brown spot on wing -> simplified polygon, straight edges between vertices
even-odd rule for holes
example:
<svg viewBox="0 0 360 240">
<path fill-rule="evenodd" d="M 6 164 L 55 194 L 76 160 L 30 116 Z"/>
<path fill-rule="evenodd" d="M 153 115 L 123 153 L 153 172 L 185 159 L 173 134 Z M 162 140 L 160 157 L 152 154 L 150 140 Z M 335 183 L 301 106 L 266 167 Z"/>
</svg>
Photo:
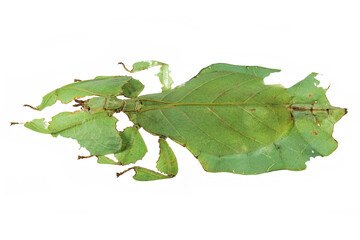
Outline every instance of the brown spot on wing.
<svg viewBox="0 0 360 240">
<path fill-rule="evenodd" d="M 319 134 L 313 130 L 312 129 L 312 134 L 315 135 Z"/>
</svg>

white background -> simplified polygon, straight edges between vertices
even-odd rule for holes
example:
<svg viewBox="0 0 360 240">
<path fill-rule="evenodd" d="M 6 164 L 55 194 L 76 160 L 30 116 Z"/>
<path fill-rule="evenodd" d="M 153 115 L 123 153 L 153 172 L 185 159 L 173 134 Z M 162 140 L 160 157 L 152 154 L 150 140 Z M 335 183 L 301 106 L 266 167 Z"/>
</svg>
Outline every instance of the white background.
<svg viewBox="0 0 360 240">
<path fill-rule="evenodd" d="M 357 1 L 195 1 L 75 1 L 30 1 L 2 1 L 0 7 L 1 104 L 0 217 L 0 238 L 5 240 L 22 239 L 285 239 L 360 239 L 359 154 L 359 58 L 360 54 L 359 17 Z M 149 182 L 135 182 L 130 172 L 117 180 L 114 173 L 124 168 L 97 164 L 95 159 L 76 160 L 78 154 L 87 154 L 74 140 L 35 133 L 19 125 L 8 127 L 11 121 L 23 122 L 44 116 L 48 119 L 60 111 L 70 111 L 72 107 L 58 104 L 39 113 L 21 105 L 25 104 L 38 105 L 43 95 L 56 88 L 72 82 L 74 78 L 89 79 L 99 75 L 121 75 L 126 73 L 116 62 L 123 61 L 130 67 L 133 62 L 152 59 L 170 64 L 175 85 L 181 84 L 197 74 L 200 69 L 212 63 L 223 62 L 241 65 L 255 65 L 283 69 L 281 73 L 273 74 L 266 82 L 280 82 L 287 88 L 313 71 L 321 73 L 320 78 L 326 88 L 331 83 L 327 96 L 333 105 L 347 107 L 349 112 L 335 127 L 334 136 L 340 147 L 331 155 L 324 158 L 316 158 L 307 163 L 307 170 L 298 172 L 280 171 L 260 175 L 248 176 L 225 173 L 207 173 L 187 150 L 170 141 L 179 163 L 179 175 L 173 179 Z M 142 132 L 149 149 L 147 156 L 139 164 L 154 169 L 158 153 L 157 138 Z M 159 92 L 161 87 L 155 76 L 156 68 L 133 75 L 146 85 L 144 93 Z M 118 126 L 124 127 L 130 124 L 123 115 Z"/>
</svg>

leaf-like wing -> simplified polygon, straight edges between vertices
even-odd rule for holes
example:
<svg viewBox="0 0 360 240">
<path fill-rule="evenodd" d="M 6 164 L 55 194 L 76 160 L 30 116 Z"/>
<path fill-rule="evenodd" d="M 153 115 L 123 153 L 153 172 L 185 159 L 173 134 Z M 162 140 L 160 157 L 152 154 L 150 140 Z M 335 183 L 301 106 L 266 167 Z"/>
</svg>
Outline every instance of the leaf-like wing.
<svg viewBox="0 0 360 240">
<path fill-rule="evenodd" d="M 239 73 L 243 73 L 259 77 L 263 77 L 263 78 L 268 76 L 272 73 L 276 72 L 280 72 L 280 70 L 267 68 L 256 66 L 241 66 L 223 63 L 217 63 L 209 66 L 203 69 L 199 72 L 197 76 L 207 73 L 211 72 L 222 71 L 235 72 Z"/>
<path fill-rule="evenodd" d="M 93 95 L 105 97 L 123 95 L 127 97 L 135 97 L 142 91 L 144 87 L 142 83 L 130 77 L 126 76 L 100 76 L 92 80 L 88 80 L 72 83 L 57 89 L 45 95 L 41 103 L 37 108 L 39 110 L 43 109 L 54 104 L 58 100 L 64 103 L 68 103 L 74 99 Z"/>
<path fill-rule="evenodd" d="M 35 131 L 43 133 L 49 133 L 55 136 L 60 135 L 67 138 L 72 138 L 77 140 L 81 146 L 87 149 L 91 155 L 104 155 L 120 151 L 122 141 L 116 127 L 116 118 L 109 116 L 107 112 L 100 112 L 93 114 L 78 111 L 76 112 L 63 112 L 53 117 L 49 125 L 45 123 L 44 119 L 38 119 L 25 123 L 25 126 Z"/>
<path fill-rule="evenodd" d="M 300 85 L 287 89 L 279 85 L 264 85 L 263 78 L 276 70 L 255 67 L 249 72 L 244 72 L 247 68 L 240 66 L 215 64 L 210 68 L 205 68 L 195 77 L 183 85 L 161 93 L 142 96 L 129 102 L 134 101 L 139 105 L 136 111 L 136 119 L 141 126 L 151 133 L 168 137 L 186 147 L 198 158 L 205 170 L 213 172 L 223 171 L 246 174 L 255 174 L 282 169 L 300 170 L 305 168 L 305 163 L 312 156 L 330 154 L 337 146 L 327 144 L 336 142 L 331 136 L 334 123 L 345 113 L 344 109 L 333 107 L 323 100 L 325 92 L 320 87 L 308 88 L 303 86 L 314 83 L 314 78 L 304 79 Z M 135 115 L 129 111 L 128 115 L 131 117 Z"/>
<path fill-rule="evenodd" d="M 238 153 L 248 153 L 272 143 L 280 136 L 289 130 L 292 124 L 291 114 L 286 105 L 289 101 L 289 93 L 279 85 L 264 86 L 262 78 L 246 74 L 230 72 L 211 72 L 194 78 L 182 86 L 160 94 L 147 95 L 139 98 L 143 105 L 137 114 L 137 120 L 144 129 L 156 134 L 166 136 L 187 147 L 195 156 L 203 152 L 219 155 L 226 155 Z"/>
</svg>

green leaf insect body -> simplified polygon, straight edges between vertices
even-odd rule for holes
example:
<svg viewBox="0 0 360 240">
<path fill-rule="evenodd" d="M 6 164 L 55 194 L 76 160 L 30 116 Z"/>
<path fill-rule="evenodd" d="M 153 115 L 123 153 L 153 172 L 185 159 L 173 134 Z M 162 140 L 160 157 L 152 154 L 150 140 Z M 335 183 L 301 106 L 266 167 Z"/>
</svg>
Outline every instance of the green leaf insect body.
<svg viewBox="0 0 360 240">
<path fill-rule="evenodd" d="M 41 133 L 76 139 L 80 145 L 88 150 L 91 155 L 98 157 L 98 163 L 120 165 L 133 164 L 142 159 L 147 152 L 147 148 L 138 130 L 142 128 L 154 135 L 158 135 L 160 152 L 155 171 L 137 166 L 131 167 L 116 175 L 120 175 L 131 170 L 135 171 L 134 179 L 144 181 L 171 178 L 177 175 L 178 167 L 176 158 L 165 138 L 169 138 L 188 149 L 199 161 L 207 172 L 227 172 L 243 174 L 258 174 L 278 170 L 302 170 L 306 168 L 306 162 L 312 157 L 330 155 L 337 147 L 337 142 L 332 137 L 334 124 L 346 113 L 346 109 L 331 106 L 325 95 L 326 89 L 317 86 L 320 82 L 315 78 L 317 74 L 313 73 L 290 88 L 285 88 L 280 85 L 264 85 L 264 78 L 279 70 L 253 66 L 240 66 L 220 63 L 211 65 L 203 69 L 194 77 L 183 85 L 171 89 L 172 82 L 168 65 L 157 61 L 142 61 L 134 64 L 131 71 L 121 63 L 128 72 L 132 73 L 160 65 L 159 79 L 163 87 L 161 93 L 138 96 L 144 87 L 141 82 L 129 76 L 101 76 L 92 80 L 78 81 L 55 90 L 44 96 L 41 104 L 34 109 L 41 110 L 52 105 L 58 100 L 66 104 L 73 100 L 81 107 L 81 111 L 59 113 L 48 123 L 43 119 L 36 119 L 25 123 L 25 127 Z M 120 132 L 116 128 L 117 119 L 112 115 L 123 111 L 135 125 Z M 89 96 L 96 96 L 86 100 L 78 99 Z"/>
</svg>

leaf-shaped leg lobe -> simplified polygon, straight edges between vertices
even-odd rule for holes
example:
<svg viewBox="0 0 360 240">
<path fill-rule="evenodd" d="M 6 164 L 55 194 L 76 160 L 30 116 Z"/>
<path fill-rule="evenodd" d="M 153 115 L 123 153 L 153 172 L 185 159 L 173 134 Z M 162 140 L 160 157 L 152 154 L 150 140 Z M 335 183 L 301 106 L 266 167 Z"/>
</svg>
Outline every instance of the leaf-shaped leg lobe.
<svg viewBox="0 0 360 240">
<path fill-rule="evenodd" d="M 133 127 L 128 127 L 122 132 L 120 134 L 121 137 L 123 142 L 121 151 L 114 154 L 114 155 L 117 159 L 119 164 L 122 165 L 126 165 L 132 163 L 134 163 L 139 160 L 143 158 L 147 152 L 147 148 L 144 141 L 137 128 Z"/>
<path fill-rule="evenodd" d="M 49 125 L 42 119 L 36 119 L 25 124 L 25 127 L 38 132 L 51 134 L 54 136 L 60 135 L 67 138 L 72 138 L 77 140 L 81 146 L 87 149 L 91 155 L 95 155 L 99 156 L 114 153 L 120 151 L 122 145 L 122 141 L 116 127 L 117 119 L 111 116 L 109 116 L 107 112 L 100 112 L 92 114 L 85 112 L 78 111 L 76 112 L 62 112 L 53 117 L 49 124 Z"/>
<path fill-rule="evenodd" d="M 161 173 L 146 168 L 140 167 L 132 167 L 120 173 L 117 173 L 117 177 L 118 177 L 127 172 L 133 169 L 135 172 L 134 179 L 140 181 L 148 181 L 171 178 L 177 175 L 178 169 L 177 161 L 175 156 L 172 150 L 168 144 L 165 139 L 160 138 L 159 141 L 160 152 L 156 167 Z"/>
<path fill-rule="evenodd" d="M 135 166 L 136 167 L 132 167 L 120 173 L 117 173 L 116 176 L 119 177 L 123 174 L 131 170 L 133 170 L 135 171 L 135 175 L 133 177 L 135 180 L 140 181 L 150 181 L 164 179 L 169 178 L 168 176 L 154 171 L 146 168 Z"/>
<path fill-rule="evenodd" d="M 37 106 L 37 110 L 41 110 L 54 104 L 58 100 L 64 103 L 68 103 L 75 99 L 76 99 L 88 96 L 96 96 L 107 97 L 114 96 L 123 95 L 127 97 L 134 97 L 138 96 L 144 87 L 141 82 L 128 76 L 101 76 L 94 79 L 82 81 L 66 85 L 51 92 L 45 95 L 40 105 Z"/>
<path fill-rule="evenodd" d="M 166 174 L 170 177 L 173 177 L 177 175 L 178 171 L 178 166 L 176 157 L 172 150 L 165 139 L 161 138 L 160 137 L 159 142 L 160 152 L 158 161 L 156 166 L 158 170 Z"/>
<path fill-rule="evenodd" d="M 148 61 L 143 61 L 137 62 L 133 64 L 133 68 L 131 70 L 127 69 L 124 63 L 123 62 L 119 62 L 124 68 L 127 72 L 133 73 L 151 68 L 156 66 L 160 66 L 160 70 L 158 74 L 155 75 L 159 77 L 160 82 L 162 85 L 162 91 L 165 91 L 171 89 L 171 84 L 172 86 L 173 81 L 170 75 L 169 65 L 165 63 L 160 62 L 158 61 L 150 60 Z"/>
</svg>

